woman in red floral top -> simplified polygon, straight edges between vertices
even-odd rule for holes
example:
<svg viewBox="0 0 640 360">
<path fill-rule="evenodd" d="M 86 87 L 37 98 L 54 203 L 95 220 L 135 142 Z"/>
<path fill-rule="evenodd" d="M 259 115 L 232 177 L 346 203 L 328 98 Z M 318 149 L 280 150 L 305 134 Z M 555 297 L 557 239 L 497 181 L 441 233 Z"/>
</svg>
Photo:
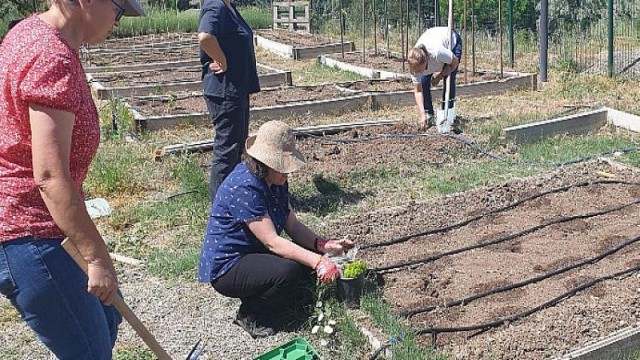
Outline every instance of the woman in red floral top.
<svg viewBox="0 0 640 360">
<path fill-rule="evenodd" d="M 60 359 L 110 359 L 121 317 L 110 305 L 118 289 L 116 273 L 103 240 L 89 216 L 84 204 L 82 185 L 99 143 L 99 120 L 79 57 L 78 49 L 82 43 L 94 44 L 105 41 L 123 15 L 137 16 L 145 14 L 135 0 L 49 0 L 50 10 L 21 21 L 7 35 L 0 46 L 0 292 L 7 297 L 46 346 Z M 74 243 L 88 263 L 88 276 L 80 269 L 60 245 L 66 236 Z"/>
</svg>

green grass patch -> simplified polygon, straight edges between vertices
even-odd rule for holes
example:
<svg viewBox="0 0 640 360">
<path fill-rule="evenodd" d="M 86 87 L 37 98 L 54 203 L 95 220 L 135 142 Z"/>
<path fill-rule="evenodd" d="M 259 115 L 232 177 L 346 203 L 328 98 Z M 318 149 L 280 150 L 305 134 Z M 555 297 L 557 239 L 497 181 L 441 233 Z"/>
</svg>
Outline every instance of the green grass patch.
<svg viewBox="0 0 640 360">
<path fill-rule="evenodd" d="M 146 16 L 142 17 L 123 17 L 120 22 L 119 26 L 114 30 L 113 37 L 127 37 L 161 33 L 178 32 L 197 32 L 198 28 L 198 11 L 191 11 L 178 12 L 175 10 L 156 8 L 151 8 L 146 11 Z"/>
<path fill-rule="evenodd" d="M 355 73 L 342 70 L 335 68 L 322 65 L 317 62 L 307 62 L 309 63 L 294 72 L 294 83 L 298 85 L 310 84 L 327 83 L 341 82 L 361 80 L 365 79 L 364 77 Z"/>
<path fill-rule="evenodd" d="M 164 249 L 153 249 L 146 262 L 147 263 L 149 272 L 155 276 L 161 277 L 167 279 L 175 279 L 173 278 L 193 280 L 197 272 L 200 252 L 200 247 L 193 245 L 180 245 L 180 248 Z"/>
<path fill-rule="evenodd" d="M 147 10 L 146 16 L 142 17 L 123 17 L 112 35 L 115 37 L 127 37 L 151 34 L 168 33 L 173 33 L 178 32 L 182 33 L 197 32 L 199 23 L 199 11 L 192 9 L 186 11 L 180 12 L 173 9 L 165 9 L 154 7 Z M 272 23 L 272 17 L 270 9 L 251 6 L 238 9 L 248 24 L 252 29 L 269 28 Z"/>
<path fill-rule="evenodd" d="M 617 150 L 640 147 L 638 143 L 627 137 L 609 134 L 599 134 L 588 136 L 561 136 L 545 139 L 541 141 L 529 144 L 522 145 L 519 152 L 524 161 L 551 164 L 569 162 L 610 153 Z M 638 153 L 633 153 L 623 156 L 622 161 L 628 161 L 636 164 L 640 161 L 640 157 Z"/>
<path fill-rule="evenodd" d="M 137 126 L 133 115 L 125 105 L 123 100 L 119 98 L 115 98 L 106 102 L 99 110 L 100 124 L 102 137 L 105 139 L 123 139 L 127 134 L 131 134 L 137 132 Z"/>
<path fill-rule="evenodd" d="M 112 215 L 112 226 L 117 230 L 125 230 L 132 227 L 140 229 L 146 235 L 150 234 L 154 231 L 166 230 L 180 226 L 184 226 L 194 230 L 188 234 L 199 234 L 203 232 L 206 219 L 206 215 L 210 205 L 208 200 L 200 198 L 192 193 L 187 193 L 170 199 L 153 201 L 125 209 Z"/>
<path fill-rule="evenodd" d="M 252 29 L 267 29 L 271 28 L 273 23 L 273 19 L 270 7 L 265 7 L 249 6 L 247 7 L 243 7 L 238 9 L 242 16 Z"/>
<path fill-rule="evenodd" d="M 10 322 L 21 322 L 22 320 L 17 310 L 8 302 L 4 302 L 0 304 L 0 324 Z"/>
<path fill-rule="evenodd" d="M 130 146 L 101 146 L 91 165 L 87 178 L 84 184 L 88 196 L 94 197 L 99 196 L 105 196 L 134 195 L 150 187 L 149 186 L 142 175 L 152 172 L 151 170 L 146 170 L 154 166 L 148 162 L 148 156 L 143 156 L 137 147 Z"/>
<path fill-rule="evenodd" d="M 124 348 L 126 349 L 117 349 L 114 354 L 114 360 L 152 360 L 156 358 L 152 351 L 146 348 L 141 349 L 135 348 L 137 349 L 130 349 Z"/>
<path fill-rule="evenodd" d="M 419 344 L 415 337 L 411 335 L 411 330 L 402 323 L 402 320 L 392 314 L 390 310 L 390 306 L 379 296 L 369 293 L 364 296 L 361 303 L 361 309 L 368 314 L 382 331 L 391 338 L 398 339 L 396 343 L 390 346 L 394 359 L 405 360 L 423 359 L 426 360 L 444 360 L 448 357 L 436 353 L 431 349 Z"/>
</svg>

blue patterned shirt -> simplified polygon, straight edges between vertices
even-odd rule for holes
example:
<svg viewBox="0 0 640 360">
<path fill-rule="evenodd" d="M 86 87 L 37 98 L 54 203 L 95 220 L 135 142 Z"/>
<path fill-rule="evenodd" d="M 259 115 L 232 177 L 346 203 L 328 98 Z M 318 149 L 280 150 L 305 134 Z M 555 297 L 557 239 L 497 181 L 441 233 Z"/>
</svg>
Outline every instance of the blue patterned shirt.
<svg viewBox="0 0 640 360">
<path fill-rule="evenodd" d="M 211 208 L 199 262 L 198 279 L 202 282 L 210 282 L 217 279 L 227 272 L 243 255 L 255 253 L 269 253 L 268 249 L 257 239 L 249 229 L 246 223 L 250 221 L 257 220 L 268 214 L 274 225 L 278 236 L 283 231 L 286 220 L 289 214 L 289 201 L 288 182 L 281 186 L 273 185 L 269 188 L 266 182 L 251 173 L 244 162 L 238 164 L 223 182 L 219 188 Z"/>
</svg>

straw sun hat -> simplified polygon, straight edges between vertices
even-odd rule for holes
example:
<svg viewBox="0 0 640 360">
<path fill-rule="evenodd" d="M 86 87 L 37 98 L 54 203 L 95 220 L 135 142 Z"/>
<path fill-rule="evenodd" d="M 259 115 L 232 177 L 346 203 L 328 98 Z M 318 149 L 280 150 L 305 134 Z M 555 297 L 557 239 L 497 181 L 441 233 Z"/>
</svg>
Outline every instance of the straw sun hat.
<svg viewBox="0 0 640 360">
<path fill-rule="evenodd" d="M 291 128 L 283 122 L 279 121 L 269 121 L 262 125 L 259 129 L 256 135 L 250 136 L 246 141 L 246 149 L 248 155 L 261 162 L 270 168 L 281 173 L 286 174 L 297 171 L 305 162 L 304 157 L 295 147 L 295 137 Z"/>
</svg>

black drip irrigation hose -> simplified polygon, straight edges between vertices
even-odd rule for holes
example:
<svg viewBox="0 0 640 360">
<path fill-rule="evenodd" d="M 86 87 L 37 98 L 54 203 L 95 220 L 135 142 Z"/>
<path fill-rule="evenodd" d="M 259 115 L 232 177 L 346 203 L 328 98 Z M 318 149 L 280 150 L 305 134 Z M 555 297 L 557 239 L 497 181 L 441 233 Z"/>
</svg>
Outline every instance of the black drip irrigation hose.
<svg viewBox="0 0 640 360">
<path fill-rule="evenodd" d="M 371 141 L 392 138 L 407 138 L 430 137 L 440 136 L 449 138 L 457 141 L 492 159 L 505 162 L 510 161 L 500 157 L 479 146 L 460 135 L 452 134 L 430 134 L 426 133 L 416 134 L 388 134 L 370 137 L 363 137 L 356 139 L 329 139 L 325 136 L 317 135 L 304 132 L 299 132 L 299 134 L 309 137 L 314 138 L 327 143 L 353 143 Z M 518 161 L 511 161 L 514 163 L 539 166 L 560 167 L 567 166 L 588 161 L 595 158 L 610 155 L 617 153 L 625 153 L 640 152 L 640 148 L 622 148 L 599 154 L 564 162 L 553 162 L 549 163 L 526 161 L 522 160 Z"/>
<path fill-rule="evenodd" d="M 461 299 L 450 302 L 443 305 L 422 307 L 408 310 L 398 313 L 399 316 L 409 318 L 414 315 L 432 311 L 438 308 L 444 308 L 446 309 L 461 305 L 466 305 L 475 300 L 499 293 L 526 286 L 569 271 L 590 264 L 595 264 L 606 257 L 615 253 L 628 246 L 640 241 L 640 236 L 631 239 L 618 244 L 601 254 L 573 264 L 563 267 L 547 273 L 502 287 L 496 288 Z"/>
<path fill-rule="evenodd" d="M 450 256 L 464 252 L 493 245 L 517 238 L 534 232 L 549 226 L 570 221 L 598 216 L 617 211 L 633 205 L 640 204 L 640 199 L 620 206 L 610 207 L 602 210 L 564 217 L 549 221 L 543 223 L 513 234 L 506 235 L 493 240 L 472 245 L 437 254 L 424 258 L 390 265 L 372 269 L 374 271 L 380 273 L 395 269 L 402 268 L 434 261 L 446 256 Z"/>
<path fill-rule="evenodd" d="M 599 184 L 613 184 L 636 185 L 640 185 L 640 182 L 633 182 L 621 180 L 598 180 L 594 181 L 587 181 L 561 187 L 529 196 L 529 197 L 519 200 L 500 208 L 489 211 L 441 228 L 431 229 L 425 231 L 404 236 L 386 241 L 361 246 L 360 250 L 368 249 L 386 246 L 393 245 L 405 242 L 413 238 L 423 236 L 448 232 L 448 231 L 465 226 L 472 222 L 479 220 L 487 216 L 506 211 L 514 208 L 526 202 L 551 194 L 567 191 L 573 188 L 577 188 L 582 187 Z"/>
<path fill-rule="evenodd" d="M 506 323 L 510 323 L 521 319 L 549 307 L 554 306 L 574 295 L 577 293 L 604 281 L 609 280 L 631 274 L 640 270 L 640 265 L 636 265 L 627 269 L 615 273 L 591 280 L 585 282 L 558 296 L 542 304 L 524 311 L 491 322 L 467 326 L 459 327 L 439 328 L 435 327 L 425 328 L 415 331 L 416 335 L 432 334 L 432 346 L 436 345 L 437 334 L 442 333 L 480 331 L 473 336 L 490 329 L 499 327 Z"/>
<path fill-rule="evenodd" d="M 492 322 L 485 323 L 462 327 L 439 328 L 435 327 L 423 328 L 409 333 L 416 336 L 427 334 L 431 334 L 432 342 L 432 346 L 436 347 L 437 334 L 442 333 L 477 331 L 469 337 L 476 336 L 492 328 L 496 328 L 504 324 L 516 321 L 549 307 L 554 306 L 574 295 L 577 293 L 604 281 L 628 275 L 635 272 L 640 271 L 640 265 L 636 265 L 628 269 L 587 281 L 544 303 L 532 308 Z M 584 263 L 591 262 L 595 263 L 603 258 L 616 252 L 640 240 L 640 235 L 617 245 L 601 255 L 577 264 L 569 266 L 573 268 L 580 266 Z M 405 334 L 402 332 L 398 338 L 393 337 L 373 353 L 369 360 L 376 360 L 384 350 L 397 343 L 404 340 Z M 552 272 L 556 274 L 569 270 L 568 267 Z M 444 306 L 449 307 L 451 303 Z M 463 300 L 465 303 L 469 301 Z"/>
</svg>

